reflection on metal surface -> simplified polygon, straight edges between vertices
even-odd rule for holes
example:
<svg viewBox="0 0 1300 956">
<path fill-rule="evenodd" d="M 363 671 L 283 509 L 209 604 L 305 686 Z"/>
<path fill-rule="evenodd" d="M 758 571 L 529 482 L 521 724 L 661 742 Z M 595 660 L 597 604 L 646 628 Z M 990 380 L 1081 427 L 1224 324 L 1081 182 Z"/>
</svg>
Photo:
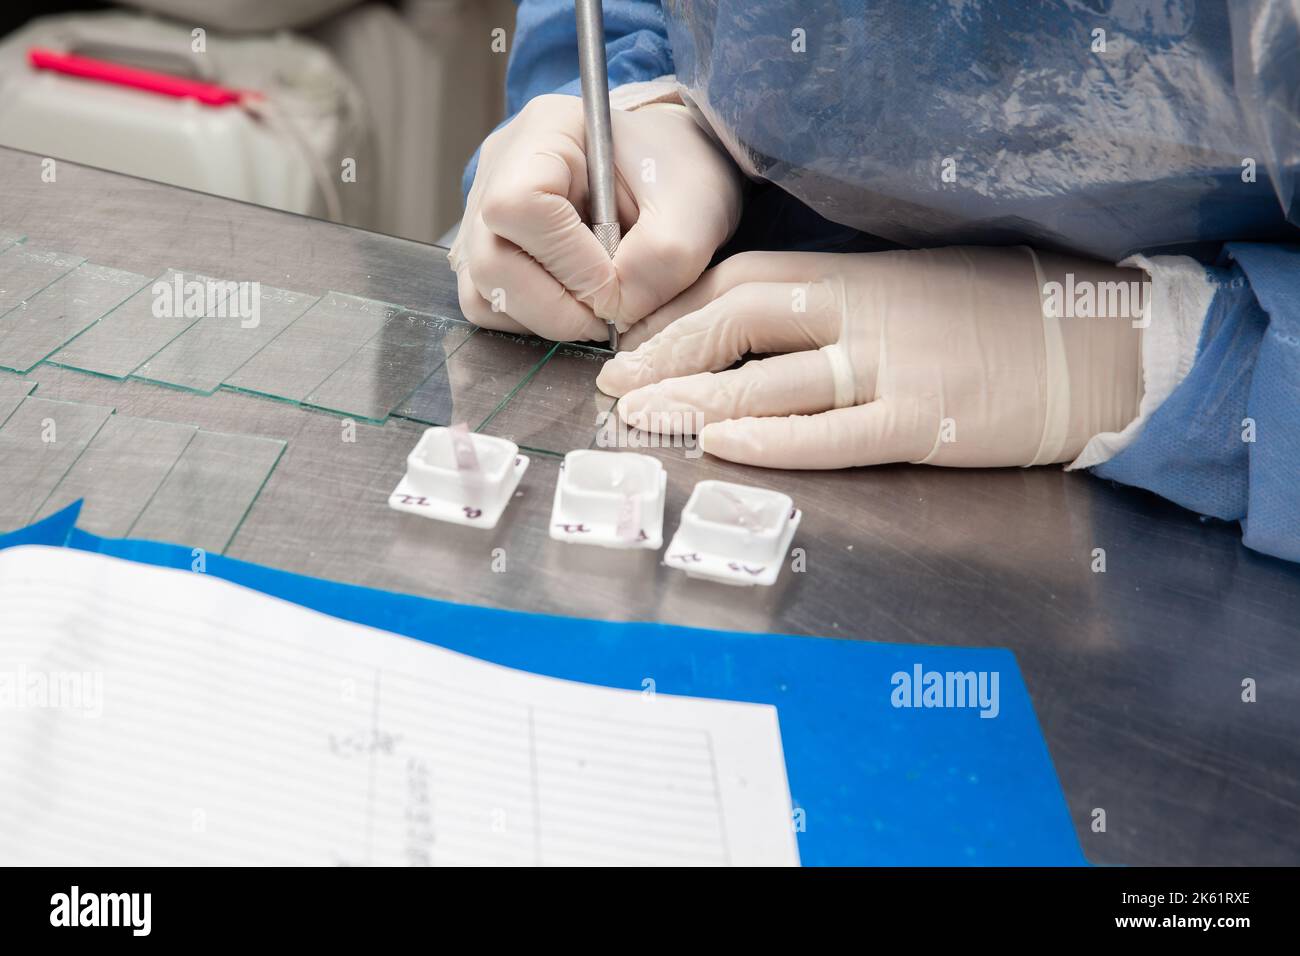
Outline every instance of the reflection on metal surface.
<svg viewBox="0 0 1300 956">
<path fill-rule="evenodd" d="M 352 295 L 329 291 L 279 335 L 272 340 L 225 381 L 227 387 L 298 403 L 342 365 L 401 311 L 398 307 Z"/>
<path fill-rule="evenodd" d="M 479 427 L 497 407 L 535 371 L 550 351 L 551 345 L 529 337 L 479 329 L 460 346 L 448 360 L 406 398 L 393 413 L 398 416 L 430 425 L 449 425 L 465 422 L 473 429 Z"/>
<path fill-rule="evenodd" d="M 306 397 L 305 404 L 372 422 L 380 422 L 457 351 L 474 329 L 469 323 L 403 309 L 340 367 Z"/>
<path fill-rule="evenodd" d="M 484 432 L 514 441 L 522 447 L 559 454 L 589 447 L 596 432 L 600 418 L 613 406 L 613 400 L 599 392 L 594 385 L 595 377 L 610 353 L 568 344 L 559 344 L 545 362 L 481 428 Z"/>
</svg>

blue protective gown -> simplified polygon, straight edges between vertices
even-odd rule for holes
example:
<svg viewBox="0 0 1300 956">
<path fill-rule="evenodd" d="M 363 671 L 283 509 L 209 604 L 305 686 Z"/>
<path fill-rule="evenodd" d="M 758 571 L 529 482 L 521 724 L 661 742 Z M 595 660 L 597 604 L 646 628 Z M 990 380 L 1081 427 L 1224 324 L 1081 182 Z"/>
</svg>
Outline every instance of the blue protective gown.
<svg viewBox="0 0 1300 956">
<path fill-rule="evenodd" d="M 922 245 L 1027 243 L 1116 261 L 1133 252 L 1189 254 L 1202 260 L 1217 290 L 1204 321 L 1194 367 L 1129 447 L 1093 470 L 1104 477 L 1148 489 L 1204 515 L 1241 522 L 1247 547 L 1300 562 L 1300 99 L 1300 20 L 1291 0 L 769 0 L 606 1 L 604 5 L 610 86 L 675 74 L 682 92 L 757 186 L 747 203 L 746 222 L 726 253 L 743 247 L 853 250 Z M 522 0 L 507 79 L 508 117 L 536 94 L 579 93 L 574 14 L 570 0 Z M 465 170 L 467 191 L 477 159 Z"/>
</svg>

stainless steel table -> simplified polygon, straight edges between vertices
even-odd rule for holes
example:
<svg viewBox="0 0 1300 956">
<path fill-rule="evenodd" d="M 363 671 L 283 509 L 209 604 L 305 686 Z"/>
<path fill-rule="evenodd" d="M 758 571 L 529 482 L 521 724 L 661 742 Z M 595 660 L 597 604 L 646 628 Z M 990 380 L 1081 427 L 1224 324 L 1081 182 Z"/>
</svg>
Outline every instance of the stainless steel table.
<svg viewBox="0 0 1300 956">
<path fill-rule="evenodd" d="M 1054 468 L 962 471 L 899 466 L 831 473 L 772 473 L 659 449 L 669 469 L 668 532 L 696 479 L 718 476 L 780 488 L 792 494 L 806 515 L 794 545 L 806 549 L 806 572 L 786 572 L 772 589 L 735 589 L 693 581 L 660 565 L 658 555 L 564 546 L 547 538 L 547 519 L 559 457 L 535 453 L 520 496 L 493 533 L 421 520 L 389 510 L 385 503 L 423 426 L 391 417 L 383 426 L 356 425 L 355 442 L 343 442 L 338 416 L 224 390 L 207 396 L 43 366 L 30 373 L 39 396 L 113 405 L 122 413 L 286 440 L 288 448 L 225 552 L 234 557 L 312 575 L 463 602 L 580 616 L 907 643 L 1009 647 L 1018 656 L 1086 854 L 1097 863 L 1300 864 L 1300 568 L 1244 550 L 1236 527 L 1204 521 L 1150 495 Z M 56 183 L 42 182 L 40 157 L 0 149 L 0 228 L 109 266 L 153 275 L 168 267 L 319 293 L 332 289 L 458 317 L 445 250 L 60 162 Z M 560 362 L 509 409 L 517 426 L 598 408 L 592 361 Z M 1241 702 L 1244 678 L 1258 682 L 1258 702 Z M 1090 829 L 1094 807 L 1106 810 L 1106 833 Z M 1094 548 L 1106 550 L 1106 573 L 1091 570 Z M 470 390 L 478 370 L 450 386 Z M 505 571 L 493 571 L 493 554 L 505 557 Z"/>
</svg>

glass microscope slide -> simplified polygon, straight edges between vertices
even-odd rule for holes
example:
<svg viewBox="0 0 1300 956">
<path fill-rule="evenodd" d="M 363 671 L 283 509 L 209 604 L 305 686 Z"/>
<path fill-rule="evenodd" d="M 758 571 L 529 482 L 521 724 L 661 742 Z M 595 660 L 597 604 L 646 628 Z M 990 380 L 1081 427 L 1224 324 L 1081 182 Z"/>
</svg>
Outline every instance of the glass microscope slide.
<svg viewBox="0 0 1300 956">
<path fill-rule="evenodd" d="M 220 553 L 227 547 L 284 451 L 285 442 L 261 437 L 199 431 L 188 445 L 128 533 L 131 538 L 168 541 Z"/>
<path fill-rule="evenodd" d="M 306 397 L 306 404 L 329 411 L 375 423 L 385 421 L 390 411 L 438 368 L 463 344 L 475 327 L 466 322 L 403 309 L 337 370 Z"/>
<path fill-rule="evenodd" d="M 78 335 L 150 281 L 146 276 L 85 262 L 0 318 L 0 367 L 22 372 L 28 371 Z"/>
<path fill-rule="evenodd" d="M 170 385 L 209 395 L 317 301 L 317 296 L 261 285 L 257 292 L 256 316 L 237 315 L 209 316 L 201 319 L 137 369 L 131 377 Z"/>
<path fill-rule="evenodd" d="M 36 382 L 12 376 L 0 375 L 0 427 L 2 427 L 9 417 L 24 399 L 35 387 Z"/>
<path fill-rule="evenodd" d="M 0 317 L 85 261 L 83 257 L 76 256 L 22 244 L 10 247 L 0 254 Z"/>
<path fill-rule="evenodd" d="M 110 417 L 38 510 L 37 519 L 50 515 L 79 499 L 86 499 L 77 521 L 77 526 L 94 534 L 111 537 L 124 537 L 156 492 L 198 430 L 195 426 L 116 414 Z"/>
<path fill-rule="evenodd" d="M 426 424 L 447 425 L 465 422 L 475 429 L 524 381 L 539 367 L 552 348 L 552 344 L 534 338 L 480 328 L 397 407 L 393 414 Z"/>
<path fill-rule="evenodd" d="M 612 353 L 561 343 L 552 352 L 540 369 L 510 396 L 508 400 L 480 429 L 484 433 L 508 439 L 525 448 L 562 454 L 571 450 L 590 447 L 605 414 L 613 407 L 614 400 L 595 389 L 595 378 L 604 362 Z"/>
<path fill-rule="evenodd" d="M 324 296 L 226 380 L 227 387 L 298 403 L 350 358 L 391 319 L 401 311 L 400 307 L 336 292 L 328 292 Z"/>
<path fill-rule="evenodd" d="M 116 379 L 123 379 L 202 317 L 220 310 L 229 288 L 204 276 L 169 269 L 165 274 L 137 292 L 62 349 L 48 359 L 51 363 Z M 216 292 L 216 296 L 208 296 L 208 289 Z"/>
<path fill-rule="evenodd" d="M 5 490 L 0 497 L 0 531 L 6 531 L 27 525 L 50 493 L 58 484 L 111 414 L 111 407 L 57 401 L 29 397 L 13 412 L 0 430 L 0 488 Z"/>
</svg>

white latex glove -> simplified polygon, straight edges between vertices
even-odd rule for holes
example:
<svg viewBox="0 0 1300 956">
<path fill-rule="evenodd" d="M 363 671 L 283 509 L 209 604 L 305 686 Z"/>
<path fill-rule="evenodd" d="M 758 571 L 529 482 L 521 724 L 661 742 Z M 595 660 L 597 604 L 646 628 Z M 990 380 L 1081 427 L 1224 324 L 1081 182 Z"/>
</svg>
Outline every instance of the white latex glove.
<svg viewBox="0 0 1300 956">
<path fill-rule="evenodd" d="M 906 462 L 954 466 L 1007 466 L 1069 461 L 1095 433 L 1119 430 L 1137 414 L 1141 393 L 1141 293 L 1120 316 L 1050 318 L 1050 285 L 1073 273 L 1076 291 L 1086 283 L 1142 283 L 1144 272 L 1016 248 L 955 247 L 873 254 L 747 253 L 728 259 L 630 333 L 635 349 L 606 362 L 597 382 L 603 392 L 620 397 L 618 413 L 633 427 L 662 432 L 688 431 L 698 412 L 701 449 L 722 458 L 758 466 L 809 469 Z M 727 369 L 746 353 L 785 353 Z"/>
<path fill-rule="evenodd" d="M 448 258 L 457 275 L 460 307 L 469 320 L 486 328 L 535 334 L 557 340 L 606 339 L 608 318 L 623 331 L 694 283 L 739 222 L 742 176 L 728 156 L 703 133 L 683 106 L 657 103 L 634 111 L 612 110 L 618 212 L 624 233 L 613 262 L 587 226 L 588 193 L 582 101 L 569 95 L 545 95 L 532 99 L 514 119 L 484 142 L 462 225 Z"/>
</svg>

